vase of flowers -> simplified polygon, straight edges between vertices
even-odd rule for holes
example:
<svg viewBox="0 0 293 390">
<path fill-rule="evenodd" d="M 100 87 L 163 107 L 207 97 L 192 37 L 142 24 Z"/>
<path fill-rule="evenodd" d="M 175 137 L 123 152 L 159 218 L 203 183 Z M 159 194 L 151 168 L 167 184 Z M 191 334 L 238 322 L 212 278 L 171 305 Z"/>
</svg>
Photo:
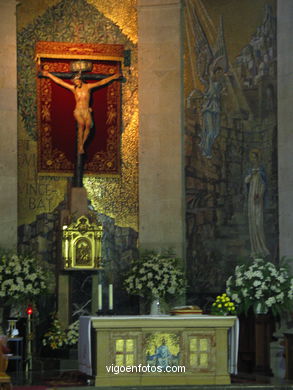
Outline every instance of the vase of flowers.
<svg viewBox="0 0 293 390">
<path fill-rule="evenodd" d="M 47 291 L 47 285 L 48 275 L 44 269 L 34 257 L 30 256 L 25 256 L 13 254 L 2 254 L 0 257 L 0 299 L 5 305 L 9 304 L 9 305 L 34 302 L 36 298 Z"/>
<path fill-rule="evenodd" d="M 55 350 L 61 351 L 62 354 L 68 354 L 69 347 L 75 346 L 78 342 L 79 332 L 79 319 L 70 324 L 68 328 L 65 328 L 61 323 L 56 314 L 52 315 L 52 321 L 50 327 L 43 337 L 42 342 L 43 346 L 46 347 L 50 350 L 57 351 Z"/>
<path fill-rule="evenodd" d="M 141 254 L 137 259 L 133 261 L 129 272 L 124 283 L 126 289 L 129 294 L 145 297 L 151 302 L 151 314 L 161 314 L 162 310 L 162 300 L 167 300 L 172 297 L 184 294 L 186 286 L 185 276 L 179 259 L 174 256 L 173 252 L 169 251 L 160 252 L 148 251 Z"/>
<path fill-rule="evenodd" d="M 275 316 L 279 315 L 292 309 L 293 297 L 293 279 L 290 275 L 286 267 L 278 267 L 272 263 L 261 259 L 256 259 L 251 263 L 237 266 L 233 275 L 229 277 L 226 283 L 226 293 L 236 304 L 237 313 L 247 313 L 251 307 L 256 314 L 271 312 Z"/>
<path fill-rule="evenodd" d="M 150 308 L 150 314 L 153 315 L 158 315 L 162 314 L 164 310 L 162 309 L 162 305 L 161 301 L 159 297 L 154 297 L 151 303 Z"/>
</svg>

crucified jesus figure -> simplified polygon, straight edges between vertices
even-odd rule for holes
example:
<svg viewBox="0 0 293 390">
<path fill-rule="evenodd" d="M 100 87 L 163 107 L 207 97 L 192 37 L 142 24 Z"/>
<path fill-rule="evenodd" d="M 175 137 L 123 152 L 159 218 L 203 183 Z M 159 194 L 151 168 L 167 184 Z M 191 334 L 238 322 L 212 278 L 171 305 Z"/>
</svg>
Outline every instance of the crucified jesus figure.
<svg viewBox="0 0 293 390">
<path fill-rule="evenodd" d="M 55 76 L 47 71 L 42 71 L 42 75 L 49 78 L 57 84 L 61 86 L 70 90 L 74 94 L 76 105 L 73 113 L 78 127 L 78 154 L 84 154 L 84 145 L 89 135 L 90 129 L 93 125 L 92 116 L 92 110 L 90 106 L 90 98 L 91 90 L 98 87 L 105 85 L 114 80 L 118 79 L 121 75 L 120 73 L 116 73 L 95 83 L 84 83 L 79 73 L 73 79 L 73 85 L 67 83 L 60 78 Z"/>
</svg>

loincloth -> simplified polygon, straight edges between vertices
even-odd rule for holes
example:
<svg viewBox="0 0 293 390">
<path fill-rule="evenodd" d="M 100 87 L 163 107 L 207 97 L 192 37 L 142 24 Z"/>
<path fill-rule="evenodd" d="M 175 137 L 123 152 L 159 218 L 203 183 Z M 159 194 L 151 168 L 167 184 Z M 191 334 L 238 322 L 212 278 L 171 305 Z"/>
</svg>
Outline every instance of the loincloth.
<svg viewBox="0 0 293 390">
<path fill-rule="evenodd" d="M 91 122 L 90 126 L 92 129 L 93 125 L 92 114 L 91 116 L 92 109 L 90 108 L 76 108 L 73 112 L 75 116 L 78 116 L 82 118 L 86 123 L 89 117 Z"/>
</svg>

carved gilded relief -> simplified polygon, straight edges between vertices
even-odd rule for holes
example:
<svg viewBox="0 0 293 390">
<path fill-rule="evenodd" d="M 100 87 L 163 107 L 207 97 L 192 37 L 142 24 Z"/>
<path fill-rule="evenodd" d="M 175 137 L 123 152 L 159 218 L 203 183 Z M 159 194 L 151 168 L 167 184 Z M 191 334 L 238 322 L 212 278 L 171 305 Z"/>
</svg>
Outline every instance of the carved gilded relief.
<svg viewBox="0 0 293 390">
<path fill-rule="evenodd" d="M 63 261 L 62 268 L 65 270 L 81 269 L 86 270 L 98 269 L 102 267 L 102 262 L 101 255 L 102 249 L 101 245 L 103 226 L 90 221 L 86 216 L 82 216 L 68 226 L 64 224 L 62 231 L 62 257 Z"/>
</svg>

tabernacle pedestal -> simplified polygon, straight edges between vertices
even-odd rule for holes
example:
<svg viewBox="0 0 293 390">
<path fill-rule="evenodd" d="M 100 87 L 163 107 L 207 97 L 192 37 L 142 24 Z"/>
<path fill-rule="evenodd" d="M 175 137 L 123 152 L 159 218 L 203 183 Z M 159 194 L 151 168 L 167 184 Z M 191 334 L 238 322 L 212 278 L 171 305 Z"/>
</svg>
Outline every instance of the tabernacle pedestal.
<svg viewBox="0 0 293 390">
<path fill-rule="evenodd" d="M 60 257 L 58 279 L 58 316 L 63 326 L 67 327 L 71 320 L 71 310 L 73 291 L 73 281 L 78 271 L 86 271 L 90 273 L 92 280 L 92 305 L 91 309 L 93 313 L 97 311 L 97 302 L 98 298 L 97 283 L 98 273 L 102 268 L 102 260 L 101 256 L 102 250 L 101 246 L 103 230 L 102 224 L 98 221 L 96 215 L 88 210 L 88 202 L 86 189 L 82 187 L 73 187 L 68 189 L 68 205 L 60 211 L 60 238 L 59 251 Z"/>
<path fill-rule="evenodd" d="M 230 384 L 230 373 L 234 373 L 237 366 L 237 348 L 238 344 L 237 317 L 196 315 L 192 316 L 175 316 L 122 316 L 80 317 L 79 360 L 79 369 L 87 374 L 95 376 L 95 386 L 133 386 L 219 384 Z M 233 328 L 232 336 L 228 338 L 228 330 Z"/>
</svg>

